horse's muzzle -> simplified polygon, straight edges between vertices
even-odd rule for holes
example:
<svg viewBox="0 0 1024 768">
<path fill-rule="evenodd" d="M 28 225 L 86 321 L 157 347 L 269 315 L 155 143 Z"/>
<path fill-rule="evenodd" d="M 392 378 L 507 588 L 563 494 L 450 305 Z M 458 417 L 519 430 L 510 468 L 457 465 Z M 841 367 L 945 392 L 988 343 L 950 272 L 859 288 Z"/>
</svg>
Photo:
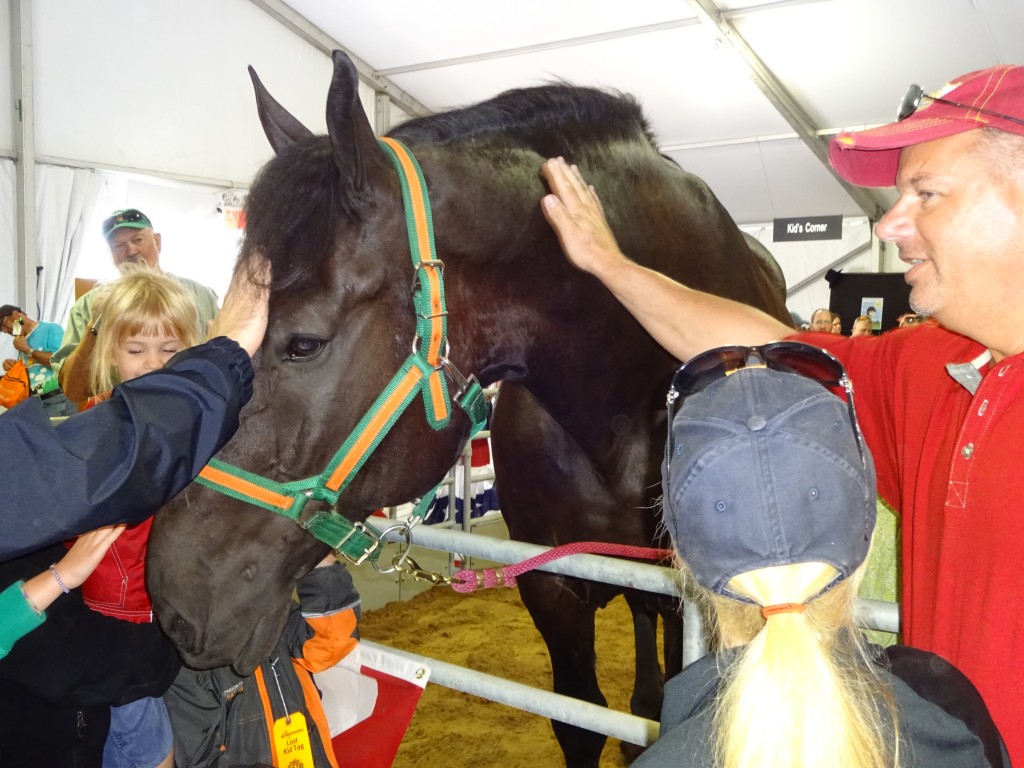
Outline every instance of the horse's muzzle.
<svg viewBox="0 0 1024 768">
<path fill-rule="evenodd" d="M 196 636 L 195 627 L 179 615 L 176 615 L 169 626 L 165 625 L 165 629 L 171 639 L 177 647 L 180 653 L 194 655 L 200 650 L 196 648 Z"/>
</svg>

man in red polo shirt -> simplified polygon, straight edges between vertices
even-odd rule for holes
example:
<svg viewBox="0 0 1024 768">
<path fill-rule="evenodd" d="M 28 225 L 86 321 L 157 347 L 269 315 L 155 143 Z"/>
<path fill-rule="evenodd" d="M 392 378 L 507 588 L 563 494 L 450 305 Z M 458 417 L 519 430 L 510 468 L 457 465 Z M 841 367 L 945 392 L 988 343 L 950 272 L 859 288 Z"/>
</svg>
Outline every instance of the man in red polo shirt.
<svg viewBox="0 0 1024 768">
<path fill-rule="evenodd" d="M 900 247 L 914 311 L 934 317 L 939 323 L 854 340 L 814 332 L 795 336 L 829 350 L 842 360 L 855 383 L 858 414 L 877 466 L 879 493 L 903 515 L 903 587 L 902 626 L 905 643 L 942 655 L 964 671 L 983 694 L 1015 762 L 1024 764 L 1024 476 L 1018 458 L 1024 422 L 1024 67 L 998 66 L 959 77 L 930 96 L 913 86 L 895 123 L 864 131 L 840 134 L 831 144 L 830 159 L 839 174 L 859 186 L 896 186 L 900 198 L 876 226 L 877 236 Z M 690 289 L 630 261 L 618 248 L 602 214 L 597 196 L 577 171 L 556 158 L 542 168 L 552 192 L 541 205 L 573 264 L 597 276 L 667 350 L 682 360 L 721 344 L 755 344 L 793 336 L 793 330 L 752 308 Z"/>
</svg>

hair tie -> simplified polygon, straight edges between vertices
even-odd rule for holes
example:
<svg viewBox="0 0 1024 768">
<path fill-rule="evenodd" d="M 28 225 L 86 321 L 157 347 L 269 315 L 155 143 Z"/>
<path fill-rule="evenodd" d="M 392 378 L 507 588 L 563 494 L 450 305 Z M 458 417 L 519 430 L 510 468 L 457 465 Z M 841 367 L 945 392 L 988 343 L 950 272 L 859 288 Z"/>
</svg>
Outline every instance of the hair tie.
<svg viewBox="0 0 1024 768">
<path fill-rule="evenodd" d="M 762 607 L 761 611 L 762 616 L 766 619 L 774 615 L 789 613 L 801 613 L 805 611 L 807 607 L 805 603 L 785 603 Z"/>
</svg>

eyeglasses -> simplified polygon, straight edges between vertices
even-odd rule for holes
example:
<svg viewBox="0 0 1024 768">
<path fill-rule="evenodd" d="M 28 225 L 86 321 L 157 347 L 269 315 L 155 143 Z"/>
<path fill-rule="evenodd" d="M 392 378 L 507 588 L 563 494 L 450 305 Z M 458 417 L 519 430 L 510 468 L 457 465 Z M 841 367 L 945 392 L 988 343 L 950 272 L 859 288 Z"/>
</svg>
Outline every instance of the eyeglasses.
<svg viewBox="0 0 1024 768">
<path fill-rule="evenodd" d="M 783 341 L 759 346 L 729 346 L 712 349 L 697 355 L 682 365 L 675 374 L 667 395 L 668 437 L 666 448 L 666 463 L 669 464 L 674 451 L 672 426 L 677 408 L 685 398 L 700 392 L 713 383 L 745 367 L 765 367 L 772 370 L 799 375 L 817 382 L 826 387 L 842 387 L 845 393 L 849 416 L 863 466 L 867 464 L 862 436 L 856 416 L 853 398 L 853 385 L 840 361 L 825 350 L 801 342 Z"/>
<path fill-rule="evenodd" d="M 138 223 L 142 222 L 146 226 L 150 226 L 150 222 L 147 216 L 140 211 L 135 209 L 127 209 L 116 212 L 102 222 L 101 229 L 105 238 L 117 226 L 128 223 Z"/>
<path fill-rule="evenodd" d="M 904 120 L 916 112 L 922 99 L 928 99 L 932 101 L 972 111 L 1024 125 L 1024 119 L 1019 118 L 950 100 L 926 94 L 918 84 L 911 84 L 900 103 L 897 114 L 897 122 Z"/>
</svg>

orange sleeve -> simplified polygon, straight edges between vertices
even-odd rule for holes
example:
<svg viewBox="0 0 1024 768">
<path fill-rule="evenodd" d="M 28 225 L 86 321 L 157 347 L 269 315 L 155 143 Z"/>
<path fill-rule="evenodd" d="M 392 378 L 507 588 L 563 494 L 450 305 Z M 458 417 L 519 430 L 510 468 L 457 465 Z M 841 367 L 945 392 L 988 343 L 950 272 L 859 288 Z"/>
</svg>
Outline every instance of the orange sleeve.
<svg viewBox="0 0 1024 768">
<path fill-rule="evenodd" d="M 333 666 L 352 651 L 357 645 L 356 629 L 358 617 L 354 608 L 348 608 L 334 613 L 304 618 L 313 631 L 313 636 L 303 644 L 301 657 L 293 659 L 297 665 L 315 673 Z"/>
</svg>

